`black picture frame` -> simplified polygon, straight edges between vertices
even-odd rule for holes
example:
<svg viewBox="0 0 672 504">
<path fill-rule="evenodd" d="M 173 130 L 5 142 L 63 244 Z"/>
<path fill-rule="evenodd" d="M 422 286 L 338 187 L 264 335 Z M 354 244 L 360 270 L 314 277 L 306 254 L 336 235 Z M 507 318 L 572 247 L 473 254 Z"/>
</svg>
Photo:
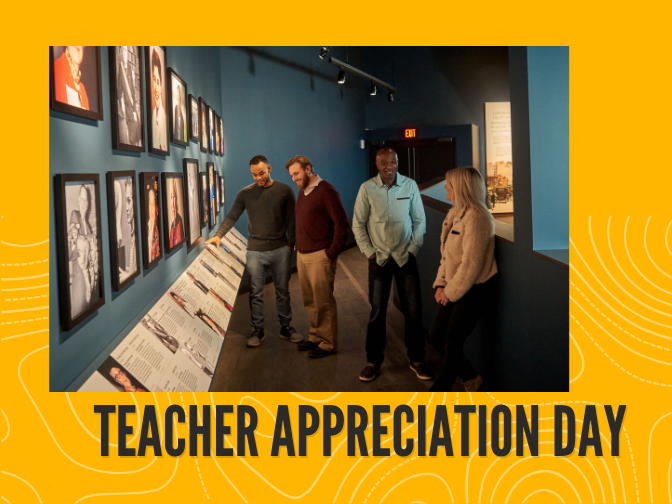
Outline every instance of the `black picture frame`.
<svg viewBox="0 0 672 504">
<path fill-rule="evenodd" d="M 220 150 L 221 156 L 225 156 L 225 153 L 224 130 L 223 120 L 221 116 L 219 118 L 220 138 Z"/>
<path fill-rule="evenodd" d="M 225 202 L 225 188 L 224 175 L 220 176 L 221 196 L 221 205 L 223 206 Z"/>
<path fill-rule="evenodd" d="M 112 290 L 116 292 L 122 289 L 140 274 L 140 256 L 137 220 L 136 173 L 133 169 L 128 171 L 108 171 L 106 175 L 107 187 L 108 221 Z M 116 231 L 121 228 L 117 224 L 117 207 L 122 204 L 122 200 L 117 201 L 117 197 L 122 197 L 127 209 L 128 201 L 127 186 L 121 188 L 121 194 L 117 196 L 115 183 L 117 179 L 126 179 L 127 184 L 130 177 L 133 211 L 132 220 L 133 228 L 132 232 L 131 253 L 135 255 L 135 271 L 131 273 L 122 280 L 120 270 L 127 270 L 125 260 L 120 262 L 118 243 L 121 238 Z M 122 220 L 123 212 L 119 210 Z M 132 223 L 127 220 L 128 224 Z"/>
<path fill-rule="evenodd" d="M 213 154 L 214 150 L 214 143 L 215 139 L 214 132 L 214 110 L 208 105 L 207 109 L 208 111 L 208 118 L 207 122 L 208 126 L 207 132 L 208 136 L 208 152 Z"/>
<path fill-rule="evenodd" d="M 184 180 L 187 182 L 183 184 L 184 194 L 184 206 L 185 210 L 184 214 L 186 239 L 187 243 L 187 250 L 190 250 L 200 242 L 202 237 L 200 203 L 201 199 L 199 189 L 200 178 L 199 177 L 199 163 L 197 159 L 183 158 L 183 164 Z M 192 241 L 192 215 L 194 208 L 191 199 L 192 195 L 189 190 L 191 179 L 189 171 L 190 164 L 192 168 L 195 166 L 195 176 L 194 184 L 196 185 L 194 197 L 196 201 L 195 210 L 196 208 L 196 218 L 198 223 L 197 227 L 198 231 L 198 238 Z"/>
<path fill-rule="evenodd" d="M 98 174 L 55 174 L 54 181 L 55 226 L 56 230 L 60 320 L 62 330 L 69 332 L 105 304 L 104 274 L 102 248 L 102 229 L 100 199 L 100 183 Z M 86 234 L 79 234 L 80 225 L 72 219 L 78 220 L 81 224 L 81 207 L 68 215 L 66 187 L 72 187 L 79 182 L 78 197 L 84 187 L 90 203 L 92 196 L 95 200 L 95 216 L 96 230 Z M 88 294 L 90 299 L 84 303 L 80 301 L 73 301 L 71 294 L 76 287 L 89 288 Z M 80 242 L 83 247 L 88 247 L 89 257 L 81 254 Z M 85 211 L 84 221 L 88 226 L 92 225 Z M 97 255 L 92 265 L 91 254 L 94 249 Z M 84 258 L 88 261 L 83 270 L 81 265 Z M 87 296 L 87 290 L 79 293 Z M 80 274 L 73 273 L 71 279 L 71 273 L 79 270 Z M 87 211 L 93 211 L 93 209 L 87 207 Z M 91 188 L 94 194 L 88 193 Z"/>
<path fill-rule="evenodd" d="M 139 174 L 140 200 L 140 213 L 142 221 L 140 228 L 142 231 L 141 236 L 143 256 L 143 267 L 146 271 L 157 264 L 163 256 L 162 231 L 161 221 L 160 180 L 159 172 L 142 172 Z M 158 252 L 152 252 L 153 245 L 149 243 L 150 222 L 149 195 L 150 191 L 154 191 L 154 227 L 155 233 L 152 239 L 158 247 Z"/>
<path fill-rule="evenodd" d="M 207 173 L 201 172 L 199 175 L 199 189 L 200 205 L 201 217 L 200 224 L 201 228 L 207 224 L 209 220 L 208 198 L 207 187 Z"/>
<path fill-rule="evenodd" d="M 109 46 L 110 101 L 111 105 L 112 145 L 113 149 L 134 152 L 145 152 L 145 139 L 143 77 L 142 46 L 133 46 L 135 53 L 131 52 L 133 58 L 129 57 L 129 66 L 133 71 L 133 66 L 137 65 L 137 82 L 129 81 L 127 76 L 121 81 L 118 70 L 123 63 L 118 58 L 121 46 Z M 120 99 L 123 100 L 124 111 L 122 119 L 119 113 L 119 107 Z M 138 121 L 130 121 L 126 119 L 133 111 Z M 120 81 L 123 87 L 123 96 L 119 96 L 119 87 Z M 132 111 L 127 110 L 129 106 L 133 107 Z M 123 126 L 126 126 L 126 133 L 123 132 Z M 137 56 L 137 62 L 131 61 Z M 134 138 L 137 142 L 131 142 Z"/>
<path fill-rule="evenodd" d="M 168 99 L 167 101 L 170 105 L 170 110 L 168 111 L 169 121 L 170 141 L 175 144 L 187 147 L 189 142 L 187 100 L 188 95 L 186 82 L 170 66 L 168 69 Z M 177 130 L 175 111 L 178 106 L 174 101 L 176 97 L 174 92 L 175 82 L 184 88 L 183 114 L 182 121 L 183 122 L 181 140 Z"/>
<path fill-rule="evenodd" d="M 83 47 L 84 57 L 94 57 L 94 66 L 80 82 L 86 95 L 79 94 L 80 98 L 85 95 L 90 109 L 87 109 L 71 105 L 59 98 L 67 97 L 69 88 L 71 94 L 76 91 L 65 82 L 63 78 L 71 78 L 70 69 L 64 70 L 60 59 L 65 58 L 64 63 L 68 62 L 65 49 L 56 60 L 53 53 L 63 46 L 49 46 L 50 95 L 50 107 L 55 110 L 90 119 L 103 121 L 103 103 L 100 46 L 71 46 L 75 47 Z M 95 103 L 98 110 L 90 110 L 91 106 L 84 83 L 85 79 L 90 82 L 91 77 L 95 79 L 96 96 Z M 62 82 L 64 89 L 60 89 Z M 80 68 L 80 79 L 82 77 Z"/>
<path fill-rule="evenodd" d="M 214 168 L 214 162 L 206 162 L 206 171 L 208 178 L 207 182 L 208 186 L 208 208 L 209 212 L 208 225 L 210 230 L 214 228 L 217 224 L 216 213 L 215 201 L 214 178 L 215 173 Z"/>
<path fill-rule="evenodd" d="M 167 89 L 168 88 L 167 55 L 166 46 L 145 46 L 145 73 L 147 77 L 146 94 L 147 118 L 147 144 L 148 152 L 159 155 L 170 156 L 169 135 L 169 115 L 167 108 L 169 103 Z M 161 66 L 161 95 L 159 98 L 163 109 L 164 125 L 156 129 L 154 123 L 153 109 L 154 97 L 153 59 L 152 56 L 155 50 Z M 159 146 L 155 146 L 154 137 L 155 129 L 157 130 Z M 157 121 L 160 122 L 162 118 L 159 110 Z M 162 60 L 159 51 L 162 51 Z M 165 149 L 162 147 L 165 142 Z"/>
<path fill-rule="evenodd" d="M 201 152 L 208 153 L 208 134 L 207 111 L 208 107 L 206 102 L 201 98 L 199 96 L 199 116 L 200 138 L 200 148 Z"/>
<path fill-rule="evenodd" d="M 188 130 L 189 140 L 196 142 L 199 142 L 199 113 L 200 107 L 198 98 L 195 97 L 189 93 L 188 97 L 189 113 L 189 126 Z M 196 109 L 194 114 L 194 105 Z"/>
<path fill-rule="evenodd" d="M 217 205 L 218 211 L 221 211 L 222 204 L 221 187 L 220 183 L 221 177 L 221 176 L 218 172 L 217 175 L 216 179 L 217 189 Z"/>
<path fill-rule="evenodd" d="M 182 246 L 186 240 L 185 233 L 184 216 L 184 177 L 182 173 L 166 173 L 162 173 L 163 209 L 164 243 L 166 254 L 170 253 Z M 179 182 L 180 187 L 175 189 L 175 197 L 178 199 L 175 203 L 177 207 L 176 212 L 176 216 L 180 219 L 175 229 L 179 236 L 179 241 L 175 242 L 171 244 L 171 218 L 170 214 L 173 197 L 171 188 L 168 184 Z M 182 197 L 182 215 L 180 215 L 179 208 L 179 198 Z"/>
<path fill-rule="evenodd" d="M 213 110 L 214 122 L 214 136 L 215 140 L 214 145 L 214 151 L 216 155 L 221 155 L 220 149 L 220 145 L 219 122 L 219 116 Z"/>
</svg>

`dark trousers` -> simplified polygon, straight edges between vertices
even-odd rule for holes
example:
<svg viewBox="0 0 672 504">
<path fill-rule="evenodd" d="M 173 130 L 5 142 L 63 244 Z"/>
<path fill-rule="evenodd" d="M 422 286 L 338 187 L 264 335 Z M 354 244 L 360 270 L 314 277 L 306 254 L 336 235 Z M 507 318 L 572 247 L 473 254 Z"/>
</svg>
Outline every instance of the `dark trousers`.
<svg viewBox="0 0 672 504">
<path fill-rule="evenodd" d="M 437 391 L 450 391 L 456 376 L 460 377 L 463 382 L 475 378 L 477 374 L 463 352 L 463 346 L 465 341 L 477 324 L 483 312 L 491 288 L 494 284 L 494 276 L 482 284 L 476 284 L 461 298 L 455 302 L 450 302 L 445 306 L 439 305 L 429 332 L 429 339 L 433 342 L 445 341 L 445 349 L 441 369 L 434 386 Z"/>
<path fill-rule="evenodd" d="M 415 257 L 409 255 L 409 260 L 400 268 L 391 256 L 385 265 L 381 267 L 377 263 L 375 258 L 369 260 L 368 268 L 369 284 L 369 300 L 372 308 L 367 328 L 366 343 L 367 362 L 375 364 L 383 364 L 386 341 L 386 316 L 392 281 L 395 280 L 405 321 L 405 344 L 407 348 L 407 354 L 411 362 L 424 362 L 425 355 L 424 346 L 424 338 L 421 328 L 422 317 L 420 283 L 418 268 Z"/>
</svg>

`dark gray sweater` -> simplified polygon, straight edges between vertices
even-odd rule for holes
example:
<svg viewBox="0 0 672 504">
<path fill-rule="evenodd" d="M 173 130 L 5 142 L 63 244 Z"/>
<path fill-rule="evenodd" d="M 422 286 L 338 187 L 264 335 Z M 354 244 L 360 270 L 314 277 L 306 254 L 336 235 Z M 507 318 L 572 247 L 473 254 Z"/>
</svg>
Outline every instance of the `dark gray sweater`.
<svg viewBox="0 0 672 504">
<path fill-rule="evenodd" d="M 295 200 L 293 191 L 288 185 L 275 180 L 270 187 L 261 187 L 254 183 L 244 188 L 238 193 L 231 209 L 216 233 L 219 238 L 223 237 L 233 226 L 243 212 L 247 210 L 249 235 L 248 242 L 248 249 L 255 251 L 270 251 L 285 246 L 295 247 Z"/>
</svg>

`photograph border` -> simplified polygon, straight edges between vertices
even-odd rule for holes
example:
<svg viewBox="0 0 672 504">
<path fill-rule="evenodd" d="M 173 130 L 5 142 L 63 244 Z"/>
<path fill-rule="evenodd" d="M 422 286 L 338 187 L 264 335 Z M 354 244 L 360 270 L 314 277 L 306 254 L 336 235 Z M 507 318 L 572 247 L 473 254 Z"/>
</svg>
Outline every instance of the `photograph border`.
<svg viewBox="0 0 672 504">
<path fill-rule="evenodd" d="M 192 141 L 198 142 L 200 138 L 198 134 L 194 135 L 192 124 L 192 119 L 191 101 L 193 100 L 196 102 L 198 111 L 200 111 L 200 106 L 198 98 L 190 94 L 188 95 L 189 113 L 189 119 L 188 132 L 189 140 Z M 197 116 L 197 123 L 200 129 L 200 118 L 198 113 Z"/>
<path fill-rule="evenodd" d="M 209 210 L 205 207 L 208 205 L 200 205 L 201 217 L 200 223 L 201 229 L 207 224 L 209 223 Z M 207 176 L 207 172 L 199 172 L 199 194 L 202 203 L 204 196 L 202 186 L 203 188 L 202 178 L 204 178 L 206 183 L 206 188 L 208 183 Z"/>
<path fill-rule="evenodd" d="M 154 148 L 152 145 L 151 139 L 153 135 L 151 116 L 151 61 L 149 51 L 151 46 L 144 46 L 145 72 L 147 77 L 146 94 L 147 118 L 147 148 L 149 153 L 165 156 L 170 156 L 170 141 L 167 142 L 165 151 Z M 167 53 L 166 46 L 156 46 L 161 48 L 164 52 L 164 64 L 165 78 L 168 79 Z M 170 139 L 170 119 L 167 117 L 166 124 L 166 138 Z M 169 100 L 168 92 L 169 83 L 166 81 L 166 104 Z M 168 116 L 168 111 L 166 111 L 166 115 Z"/>
<path fill-rule="evenodd" d="M 112 290 L 115 292 L 120 291 L 140 274 L 140 270 L 139 229 L 137 223 L 138 212 L 137 211 L 137 190 L 136 173 L 134 169 L 127 171 L 108 171 L 106 175 L 108 211 L 108 225 L 109 237 Z M 122 282 L 119 282 L 118 263 L 116 243 L 117 242 L 116 229 L 116 214 L 114 204 L 114 180 L 117 178 L 124 178 L 131 177 L 133 185 L 133 197 L 135 228 L 135 232 L 136 238 L 135 245 L 137 261 L 137 270 Z"/>
<path fill-rule="evenodd" d="M 142 231 L 141 236 L 143 241 L 142 246 L 143 269 L 147 270 L 155 266 L 161 259 L 164 253 L 163 244 L 159 256 L 150 262 L 149 259 L 149 244 L 146 240 L 146 234 L 143 226 L 148 222 L 148 217 L 146 209 L 147 203 L 145 200 L 145 194 L 144 187 L 148 181 L 146 179 L 150 177 L 156 177 L 159 181 L 157 192 L 157 205 L 161 206 L 161 196 L 160 172 L 139 172 L 140 189 L 139 193 L 140 205 L 140 211 Z M 159 240 L 162 244 L 162 231 L 163 233 L 161 218 L 162 211 L 157 212 L 157 227 L 159 234 Z"/>
<path fill-rule="evenodd" d="M 121 143 L 118 138 L 118 118 L 117 103 L 116 76 L 116 53 L 115 49 L 120 46 L 109 46 L 108 52 L 109 56 L 110 101 L 111 105 L 112 149 L 134 152 L 145 152 L 146 148 L 145 141 L 145 109 L 143 87 L 144 87 L 143 64 L 143 46 L 137 46 L 141 61 L 139 70 L 140 82 L 140 102 L 141 134 L 142 146 Z"/>
<path fill-rule="evenodd" d="M 207 127 L 206 136 L 208 141 L 207 145 L 208 153 L 215 153 L 214 149 L 210 148 L 209 137 L 209 131 L 212 127 L 213 129 L 213 145 L 214 147 L 215 139 L 214 130 L 213 126 L 210 121 L 210 112 L 212 112 L 213 118 L 214 121 L 215 110 L 209 105 L 208 104 L 206 108 L 207 116 Z"/>
<path fill-rule="evenodd" d="M 69 332 L 105 304 L 104 271 L 102 248 L 102 220 L 100 200 L 100 182 L 98 174 L 55 174 L 54 179 L 55 227 L 56 229 L 58 284 L 61 329 Z M 97 219 L 96 232 L 97 236 L 98 256 L 99 299 L 93 304 L 73 319 L 70 315 L 71 311 L 71 301 L 69 293 L 69 274 L 66 253 L 68 245 L 67 240 L 68 224 L 65 205 L 65 187 L 67 182 L 86 182 L 95 184 L 95 208 Z"/>
<path fill-rule="evenodd" d="M 168 100 L 170 103 L 170 110 L 168 111 L 169 119 L 169 130 L 170 142 L 185 147 L 189 145 L 189 132 L 187 127 L 187 137 L 184 141 L 180 141 L 174 138 L 173 131 L 173 105 L 172 78 L 173 76 L 184 86 L 186 102 L 185 105 L 185 121 L 189 121 L 190 115 L 187 110 L 188 99 L 187 84 L 172 67 L 168 67 L 167 72 L 168 73 L 169 85 L 167 91 Z"/>
<path fill-rule="evenodd" d="M 201 196 L 200 187 L 197 195 L 199 211 L 199 237 L 194 243 L 190 243 L 191 232 L 190 223 L 190 212 L 188 198 L 188 184 L 183 184 L 183 197 L 185 210 L 185 214 L 184 218 L 185 222 L 185 232 L 187 244 L 187 249 L 188 251 L 194 248 L 202 239 L 202 227 L 200 224 L 202 223 L 200 210 L 201 204 Z M 188 164 L 192 162 L 196 163 L 197 171 L 197 186 L 200 182 L 200 171 L 199 160 L 192 158 L 183 158 L 183 171 L 184 179 L 188 181 Z"/>
<path fill-rule="evenodd" d="M 207 128 L 208 127 L 207 120 L 207 111 L 208 105 L 202 97 L 199 97 L 199 129 L 201 128 L 202 124 L 203 117 L 202 116 L 203 112 L 203 108 L 205 108 L 206 120 L 206 131 L 201 134 L 199 138 L 200 151 L 206 153 L 208 152 L 208 144 L 207 133 L 208 135 Z M 205 135 L 206 140 L 205 145 L 202 141 Z"/>
<path fill-rule="evenodd" d="M 169 179 L 180 179 L 182 182 L 183 206 L 184 208 L 184 178 L 183 173 L 169 172 L 165 172 L 161 174 L 161 183 L 163 195 L 162 201 L 163 215 L 164 246 L 166 255 L 167 254 L 171 253 L 181 247 L 187 239 L 185 235 L 179 244 L 170 247 L 169 242 L 170 229 L 168 225 L 168 198 L 165 196 L 168 194 L 167 185 Z M 183 225 L 183 234 L 185 231 L 185 226 Z M 183 218 L 183 224 L 184 224 L 184 216 Z"/>
<path fill-rule="evenodd" d="M 103 112 L 102 80 L 101 63 L 101 55 L 100 46 L 85 46 L 88 47 L 95 47 L 96 66 L 97 72 L 98 112 L 87 110 L 57 101 L 55 97 L 53 46 L 49 46 L 49 86 L 50 90 L 49 97 L 51 109 L 90 119 L 101 121 L 104 119 Z"/>
<path fill-rule="evenodd" d="M 210 188 L 210 180 L 209 176 L 211 167 L 213 171 L 213 185 L 214 183 L 214 176 L 215 172 L 214 167 L 214 162 L 206 162 L 206 184 L 208 191 L 208 229 L 211 230 L 215 227 L 216 223 L 211 217 L 213 213 L 212 203 L 209 192 Z"/>
</svg>

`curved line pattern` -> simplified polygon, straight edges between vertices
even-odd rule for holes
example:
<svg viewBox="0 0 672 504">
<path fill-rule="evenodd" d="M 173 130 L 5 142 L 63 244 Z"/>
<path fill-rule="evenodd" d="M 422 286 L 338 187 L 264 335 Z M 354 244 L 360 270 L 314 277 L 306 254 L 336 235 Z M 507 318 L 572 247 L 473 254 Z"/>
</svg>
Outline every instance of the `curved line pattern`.
<svg viewBox="0 0 672 504">
<path fill-rule="evenodd" d="M 666 302 L 657 298 L 645 291 L 634 282 L 625 272 L 618 261 L 615 255 L 611 244 L 610 233 L 610 226 L 612 217 L 610 216 L 608 220 L 607 229 L 607 237 L 609 249 L 611 253 L 613 259 L 615 263 L 619 270 L 628 281 L 637 289 L 645 295 L 659 302 L 668 306 L 672 306 L 672 303 Z"/>
<path fill-rule="evenodd" d="M 269 414 L 273 419 L 274 425 L 276 421 L 276 417 L 266 405 L 252 396 L 245 395 L 240 399 L 238 404 L 241 405 L 245 399 L 249 399 L 257 403 L 263 407 Z M 272 439 L 274 435 L 267 435 L 255 430 L 255 434 L 265 438 Z"/>
<path fill-rule="evenodd" d="M 311 399 L 304 397 L 297 393 L 291 392 L 289 393 L 294 396 L 307 402 L 314 403 L 320 403 L 320 404 L 329 402 L 337 397 L 342 393 L 340 392 L 339 392 L 328 398 L 323 400 Z"/>
<path fill-rule="evenodd" d="M 570 295 L 569 298 L 599 327 L 611 338 L 619 344 L 631 352 L 639 356 L 652 361 L 668 366 L 672 366 L 672 363 L 659 360 L 646 355 L 640 353 L 632 349 L 623 343 L 609 332 L 582 307 L 576 300 L 573 296 Z"/>
<path fill-rule="evenodd" d="M 653 432 L 656 427 L 662 420 L 668 416 L 672 415 L 672 412 L 668 412 L 656 421 L 651 429 L 649 437 L 648 448 L 648 474 L 650 494 L 650 501 L 653 502 L 653 490 L 651 474 L 651 448 Z M 668 481 L 668 488 L 669 486 L 669 479 Z"/>
<path fill-rule="evenodd" d="M 578 351 L 581 358 L 581 369 L 578 375 L 574 378 L 569 381 L 570 384 L 579 379 L 583 373 L 585 368 L 585 360 L 582 352 L 576 340 L 570 332 L 569 334 L 572 341 L 575 345 Z"/>
<path fill-rule="evenodd" d="M 26 312 L 41 310 L 45 309 L 49 309 L 49 305 L 45 306 L 37 307 L 21 309 L 8 310 L 4 310 L 0 311 L 0 313 L 5 314 L 13 313 Z"/>
<path fill-rule="evenodd" d="M 33 486 L 28 482 L 22 478 L 14 474 L 7 472 L 3 470 L 4 471 L 0 471 L 0 473 L 9 476 L 13 477 L 17 479 L 25 484 L 34 492 L 37 497 L 39 502 L 42 503 L 42 500 L 40 496 Z"/>
<path fill-rule="evenodd" d="M 387 492 L 381 500 L 380 503 L 384 501 L 391 492 L 403 483 L 411 479 L 416 478 L 422 476 L 432 476 L 438 478 L 445 486 L 448 490 L 452 502 L 454 503 L 454 500 L 452 492 L 449 486 L 445 480 L 440 476 L 436 474 L 432 473 L 418 473 L 420 474 L 413 475 L 406 478 L 395 485 Z"/>
<path fill-rule="evenodd" d="M 631 257 L 629 251 L 627 244 L 627 229 L 629 221 L 630 216 L 628 216 L 626 220 L 624 231 L 624 243 L 626 252 L 630 261 L 634 268 L 640 275 L 645 280 L 654 287 L 669 295 L 671 293 L 660 287 L 647 278 L 637 267 Z"/>
<path fill-rule="evenodd" d="M 8 437 L 10 433 L 10 424 L 7 416 L 4 410 L 0 409 L 1 412 L 4 417 L 7 424 L 7 432 L 6 434 L 0 442 L 0 443 L 5 441 Z"/>
<path fill-rule="evenodd" d="M 614 309 L 606 300 L 599 295 L 596 291 L 585 279 L 570 261 L 570 267 L 577 275 L 595 295 L 601 301 L 610 309 L 621 318 L 629 323 L 633 326 L 645 332 L 667 339 L 672 339 L 672 337 L 664 335 L 643 327 L 633 322 L 622 314 Z M 643 318 L 645 318 L 625 305 L 616 298 L 614 298 L 617 302 L 633 313 Z M 652 323 L 668 328 L 672 328 L 672 326 L 649 320 Z M 601 286 L 606 289 L 604 286 L 584 261 L 585 264 Z M 582 260 L 584 260 L 576 247 L 572 241 L 572 244 Z"/>
<path fill-rule="evenodd" d="M 23 333 L 16 335 L 1 338 L 0 341 L 3 341 L 12 339 L 25 336 L 49 331 L 49 329 L 40 329 L 42 330 L 38 330 L 30 332 Z"/>
<path fill-rule="evenodd" d="M 664 316 L 672 317 L 672 314 L 656 309 L 644 303 L 634 296 L 619 283 L 614 277 L 606 266 L 601 257 L 597 248 L 593 237 L 591 220 L 592 218 L 590 215 L 588 221 L 589 234 L 594 251 L 598 259 L 604 270 L 612 281 L 616 284 L 616 286 L 620 289 L 629 297 L 636 302 L 644 307 L 649 309 Z"/>
<path fill-rule="evenodd" d="M 549 489 L 539 489 L 529 494 L 522 502 L 524 504 L 531 497 L 536 494 L 541 492 L 545 492 L 550 493 L 554 495 L 564 504 L 565 502 L 559 494 Z"/>
<path fill-rule="evenodd" d="M 61 453 L 69 460 L 76 465 L 85 469 L 105 474 L 129 474 L 138 473 L 148 468 L 157 460 L 156 456 L 145 466 L 136 470 L 115 472 L 117 471 L 108 471 L 90 467 L 77 461 L 65 452 L 56 439 L 38 406 L 26 387 L 21 375 L 21 369 L 24 362 L 27 358 L 40 351 L 49 348 L 49 344 L 29 352 L 20 362 L 18 368 L 18 377 L 25 392 L 41 418 L 54 443 Z"/>
<path fill-rule="evenodd" d="M 644 247 L 647 255 L 649 259 L 654 266 L 659 271 L 666 277 L 672 279 L 672 276 L 667 273 L 660 268 L 654 261 L 649 252 L 647 244 L 647 235 L 648 227 L 651 219 L 650 215 L 646 223 L 644 233 Z"/>
<path fill-rule="evenodd" d="M 44 284 L 42 285 L 16 288 L 0 289 L 0 292 L 21 291 L 22 290 L 31 290 L 41 288 L 49 287 L 49 284 Z"/>
<path fill-rule="evenodd" d="M 13 277 L 1 278 L 0 280 L 3 281 L 15 281 L 28 280 L 37 278 L 48 277 L 50 273 L 46 273 L 42 274 L 24 277 Z"/>
<path fill-rule="evenodd" d="M 670 249 L 669 240 L 668 238 L 670 229 L 672 226 L 672 220 L 671 220 L 667 227 L 665 235 L 665 245 L 669 254 L 672 256 L 672 250 Z M 670 502 L 672 502 L 672 498 L 671 497 Z"/>
<path fill-rule="evenodd" d="M 49 242 L 49 238 L 45 240 L 40 242 L 38 242 L 31 244 L 14 244 L 2 241 L 0 241 L 1 244 L 8 246 L 24 248 L 29 247 L 37 246 Z"/>
<path fill-rule="evenodd" d="M 576 489 L 572 483 L 563 475 L 557 472 L 549 470 L 540 470 L 529 473 L 518 480 L 511 489 L 505 500 L 505 503 L 508 503 L 510 497 L 516 487 L 526 479 L 536 474 L 545 473 L 556 475 L 563 479 L 564 481 L 568 483 L 574 492 L 579 503 L 583 503 Z M 493 499 L 494 497 L 494 491 L 493 493 Z"/>
</svg>

